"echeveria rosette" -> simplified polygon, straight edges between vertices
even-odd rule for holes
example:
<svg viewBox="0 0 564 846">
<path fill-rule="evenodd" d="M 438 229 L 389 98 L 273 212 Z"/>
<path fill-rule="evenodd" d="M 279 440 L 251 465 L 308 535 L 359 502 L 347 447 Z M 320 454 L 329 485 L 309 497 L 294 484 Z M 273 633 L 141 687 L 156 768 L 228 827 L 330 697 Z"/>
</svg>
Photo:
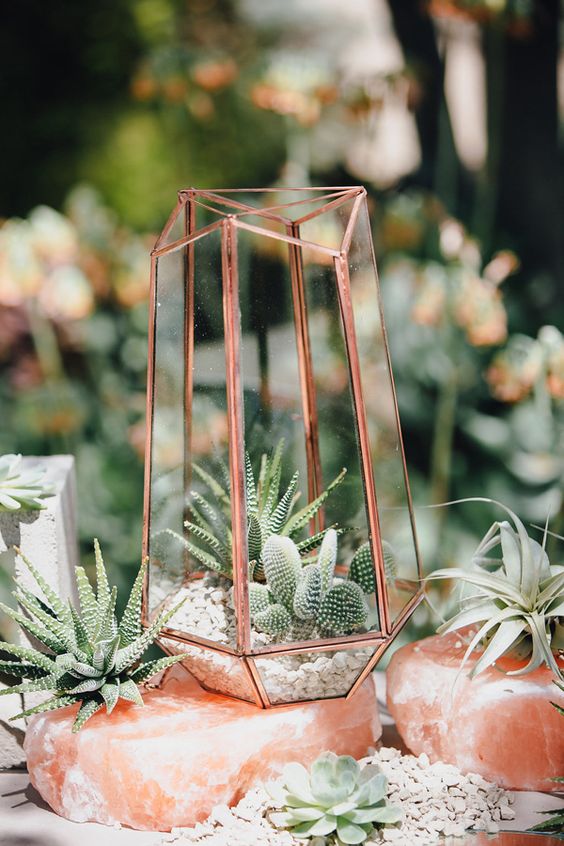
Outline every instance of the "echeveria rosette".
<svg viewBox="0 0 564 846">
<path fill-rule="evenodd" d="M 513 524 L 507 521 L 495 522 L 481 541 L 473 558 L 473 570 L 455 568 L 439 570 L 431 574 L 428 579 L 454 579 L 472 588 L 472 596 L 462 599 L 460 611 L 438 629 L 439 633 L 444 634 L 460 629 L 478 625 L 478 630 L 471 640 L 464 656 L 463 665 L 481 642 L 486 648 L 471 670 L 472 677 L 492 665 L 504 654 L 514 652 L 521 657 L 530 659 L 521 668 L 508 672 L 512 675 L 521 675 L 536 669 L 544 663 L 562 680 L 563 674 L 555 656 L 564 649 L 564 567 L 550 563 L 545 547 L 548 532 L 545 528 L 542 544 L 530 537 L 521 520 L 508 508 L 501 503 L 484 498 L 472 498 L 464 501 L 493 502 L 507 512 Z M 500 547 L 501 557 L 491 557 L 490 553 Z"/>
<path fill-rule="evenodd" d="M 160 614 L 146 630 L 141 623 L 142 592 L 147 563 L 143 562 L 134 583 L 120 623 L 115 616 L 117 588 L 110 588 L 99 545 L 95 540 L 97 590 L 95 594 L 82 566 L 75 569 L 80 603 L 80 611 L 62 600 L 32 564 L 18 551 L 43 596 L 38 596 L 18 582 L 14 595 L 22 610 L 18 611 L 1 603 L 0 608 L 48 651 L 43 652 L 31 647 L 0 642 L 0 649 L 18 660 L 0 660 L 0 672 L 20 679 L 21 683 L 3 690 L 0 694 L 48 691 L 54 693 L 51 698 L 17 715 L 11 719 L 51 711 L 81 701 L 72 732 L 78 731 L 86 721 L 105 705 L 108 715 L 120 699 L 143 705 L 138 685 L 185 657 L 181 654 L 138 664 L 140 658 L 182 603 Z"/>
<path fill-rule="evenodd" d="M 362 768 L 354 758 L 327 752 L 317 758 L 309 772 L 300 763 L 293 763 L 286 766 L 280 779 L 268 785 L 269 792 L 277 808 L 284 810 L 270 813 L 270 820 L 276 827 L 288 829 L 295 838 L 327 837 L 335 835 L 337 844 L 359 844 L 364 842 L 375 827 L 398 824 L 402 818 L 401 809 L 386 805 L 387 778 L 375 765 L 367 765 Z"/>
<path fill-rule="evenodd" d="M 0 457 L 0 512 L 16 512 L 22 510 L 41 510 L 46 507 L 43 499 L 54 494 L 51 488 L 44 480 L 45 471 L 37 467 L 26 469 L 22 468 L 22 454 L 5 454 Z"/>
</svg>

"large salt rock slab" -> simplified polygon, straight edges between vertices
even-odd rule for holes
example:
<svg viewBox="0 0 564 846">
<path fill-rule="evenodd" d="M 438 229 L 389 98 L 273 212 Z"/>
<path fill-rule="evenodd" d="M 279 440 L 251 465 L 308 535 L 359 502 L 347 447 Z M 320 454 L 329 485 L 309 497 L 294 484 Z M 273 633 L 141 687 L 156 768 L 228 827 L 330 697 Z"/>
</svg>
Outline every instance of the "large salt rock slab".
<svg viewBox="0 0 564 846">
<path fill-rule="evenodd" d="M 459 636 L 453 634 L 442 637 L 435 636 L 400 648 L 393 657 L 387 670 L 387 687 L 388 707 L 404 741 L 414 754 L 427 753 L 432 761 L 441 760 L 455 765 L 464 772 L 474 772 L 509 789 L 554 791 L 560 788 L 550 779 L 564 774 L 564 719 L 550 703 L 555 702 L 564 707 L 564 697 L 552 682 L 553 674 L 545 666 L 520 678 L 504 674 L 521 666 L 516 660 L 505 656 L 494 666 L 470 680 L 468 673 L 477 659 L 472 657 L 460 674 L 460 665 L 465 648 Z"/>
<path fill-rule="evenodd" d="M 369 679 L 353 698 L 262 710 L 249 704 L 206 692 L 187 679 L 175 677 L 161 690 L 151 690 L 144 695 L 145 707 L 120 702 L 110 717 L 100 710 L 77 735 L 70 732 L 77 708 L 73 706 L 31 719 L 24 744 L 31 783 L 57 813 L 75 822 L 94 821 L 110 825 L 120 823 L 138 829 L 168 830 L 178 826 L 189 826 L 205 819 L 216 804 L 235 804 L 254 782 L 277 775 L 285 763 L 296 760 L 308 764 L 325 750 L 362 757 L 382 734 L 373 680 Z"/>
</svg>

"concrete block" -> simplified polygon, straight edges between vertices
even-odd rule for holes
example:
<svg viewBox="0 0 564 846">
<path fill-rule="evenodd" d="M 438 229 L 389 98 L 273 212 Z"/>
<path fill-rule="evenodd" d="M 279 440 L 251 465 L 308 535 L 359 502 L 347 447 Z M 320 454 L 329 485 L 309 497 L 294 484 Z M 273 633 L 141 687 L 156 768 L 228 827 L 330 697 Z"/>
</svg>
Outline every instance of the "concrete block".
<svg viewBox="0 0 564 846">
<path fill-rule="evenodd" d="M 46 468 L 45 478 L 56 493 L 45 500 L 46 509 L 39 511 L 0 512 L 0 565 L 9 573 L 15 573 L 24 585 L 35 590 L 35 584 L 20 558 L 14 554 L 12 547 L 17 545 L 55 590 L 63 596 L 76 600 L 76 591 L 74 579 L 74 567 L 78 562 L 76 499 L 76 483 L 73 456 L 61 455 L 49 457 L 24 457 L 23 462 L 25 467 L 38 466 Z"/>
<path fill-rule="evenodd" d="M 23 707 L 22 695 L 17 694 L 8 694 L 0 697 L 0 770 L 20 768 L 25 768 L 25 754 L 23 748 L 23 744 L 25 733 L 25 725 L 23 719 L 10 722 L 11 717 L 22 711 Z M 0 682 L 0 690 L 5 689 L 6 685 Z"/>
<path fill-rule="evenodd" d="M 55 493 L 45 500 L 46 509 L 37 511 L 0 512 L 0 567 L 10 575 L 15 574 L 20 582 L 35 592 L 37 587 L 20 557 L 15 555 L 12 546 L 17 545 L 53 588 L 62 596 L 78 602 L 74 577 L 74 567 L 78 562 L 76 484 L 73 456 L 62 455 L 49 457 L 24 457 L 24 467 L 39 466 L 46 468 L 45 479 Z M 9 717 L 49 697 L 49 693 L 36 693 L 23 696 L 15 695 L 0 696 L 0 769 L 24 766 L 25 760 L 22 746 L 25 729 L 23 721 L 16 724 L 9 722 Z M 8 639 L 37 646 L 32 639 L 25 636 L 18 626 L 0 613 L 2 634 Z"/>
</svg>

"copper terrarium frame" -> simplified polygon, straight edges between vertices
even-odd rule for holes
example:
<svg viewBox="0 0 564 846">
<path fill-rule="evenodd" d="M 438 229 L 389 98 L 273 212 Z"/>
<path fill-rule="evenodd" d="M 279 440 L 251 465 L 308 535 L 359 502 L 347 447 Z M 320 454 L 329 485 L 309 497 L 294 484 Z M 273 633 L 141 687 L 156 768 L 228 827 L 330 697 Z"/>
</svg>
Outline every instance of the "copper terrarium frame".
<svg viewBox="0 0 564 846">
<path fill-rule="evenodd" d="M 384 365 L 389 373 L 392 409 L 405 490 L 405 509 L 413 536 L 414 572 L 394 578 L 394 588 L 407 598 L 400 608 L 392 609 L 384 559 L 377 497 L 378 473 L 371 450 L 371 433 L 368 420 L 351 291 L 351 248 L 360 214 L 369 220 L 364 187 L 333 187 L 318 189 L 278 189 L 202 190 L 190 188 L 179 192 L 178 202 L 151 254 L 151 267 L 143 544 L 143 556 L 151 556 L 151 512 L 155 402 L 155 370 L 158 311 L 162 304 L 157 293 L 157 268 L 160 258 L 181 252 L 183 272 L 183 331 L 177 355 L 184 360 L 182 412 L 184 486 L 189 485 L 191 408 L 193 397 L 192 366 L 195 344 L 195 248 L 199 240 L 215 232 L 221 249 L 221 296 L 224 339 L 232 540 L 233 598 L 236 620 L 236 642 L 231 645 L 172 627 L 166 628 L 160 646 L 169 653 L 173 642 L 225 656 L 241 668 L 256 704 L 263 708 L 281 706 L 287 702 L 272 702 L 257 664 L 259 659 L 371 647 L 372 654 L 350 688 L 343 694 L 323 698 L 349 698 L 357 691 L 422 599 L 421 568 L 396 397 L 381 306 L 376 297 L 373 307 L 380 322 Z M 238 238 L 243 233 L 272 240 L 285 250 L 289 273 L 307 467 L 307 491 L 311 500 L 323 490 L 320 456 L 318 409 L 308 326 L 308 310 L 304 279 L 303 251 L 314 250 L 333 270 L 347 365 L 369 539 L 375 577 L 378 630 L 311 640 L 257 645 L 252 639 L 248 594 L 247 517 L 245 498 L 245 438 L 241 360 L 241 324 L 239 294 Z M 321 215 L 347 207 L 340 244 L 315 243 L 304 236 L 305 225 Z M 143 618 L 146 626 L 150 622 L 149 569 L 143 593 Z M 371 240 L 368 234 L 371 270 L 377 287 L 377 271 Z M 292 202 L 279 202 L 276 195 L 290 193 L 297 198 Z M 255 206 L 252 199 L 260 195 L 275 200 Z M 300 205 L 307 213 L 300 215 Z"/>
</svg>

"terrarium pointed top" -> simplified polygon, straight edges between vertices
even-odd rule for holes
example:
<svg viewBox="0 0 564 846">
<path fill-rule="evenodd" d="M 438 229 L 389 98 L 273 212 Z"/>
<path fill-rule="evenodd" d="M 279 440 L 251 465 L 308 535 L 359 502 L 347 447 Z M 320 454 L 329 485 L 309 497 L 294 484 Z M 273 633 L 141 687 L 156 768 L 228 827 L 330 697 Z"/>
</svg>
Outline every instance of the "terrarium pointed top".
<svg viewBox="0 0 564 846">
<path fill-rule="evenodd" d="M 187 243 L 187 239 L 212 231 L 227 219 L 242 223 L 258 218 L 261 226 L 267 225 L 263 233 L 272 237 L 299 237 L 298 227 L 305 223 L 347 203 L 351 204 L 350 212 L 351 224 L 346 230 L 352 230 L 356 216 L 354 201 L 366 197 L 366 189 L 362 186 L 330 186 L 326 187 L 296 187 L 229 189 L 206 189 L 188 188 L 179 190 L 177 204 L 155 245 L 154 252 L 177 248 Z M 198 227 L 195 213 L 188 232 L 186 216 L 182 213 L 188 201 L 195 212 L 199 207 L 204 214 L 212 213 L 214 221 L 203 228 Z M 346 231 L 342 242 L 330 244 L 330 254 L 336 256 L 346 249 L 350 240 L 350 231 Z M 281 228 L 278 233 L 274 224 L 279 224 Z M 311 245 L 327 248 L 328 244 Z"/>
</svg>

